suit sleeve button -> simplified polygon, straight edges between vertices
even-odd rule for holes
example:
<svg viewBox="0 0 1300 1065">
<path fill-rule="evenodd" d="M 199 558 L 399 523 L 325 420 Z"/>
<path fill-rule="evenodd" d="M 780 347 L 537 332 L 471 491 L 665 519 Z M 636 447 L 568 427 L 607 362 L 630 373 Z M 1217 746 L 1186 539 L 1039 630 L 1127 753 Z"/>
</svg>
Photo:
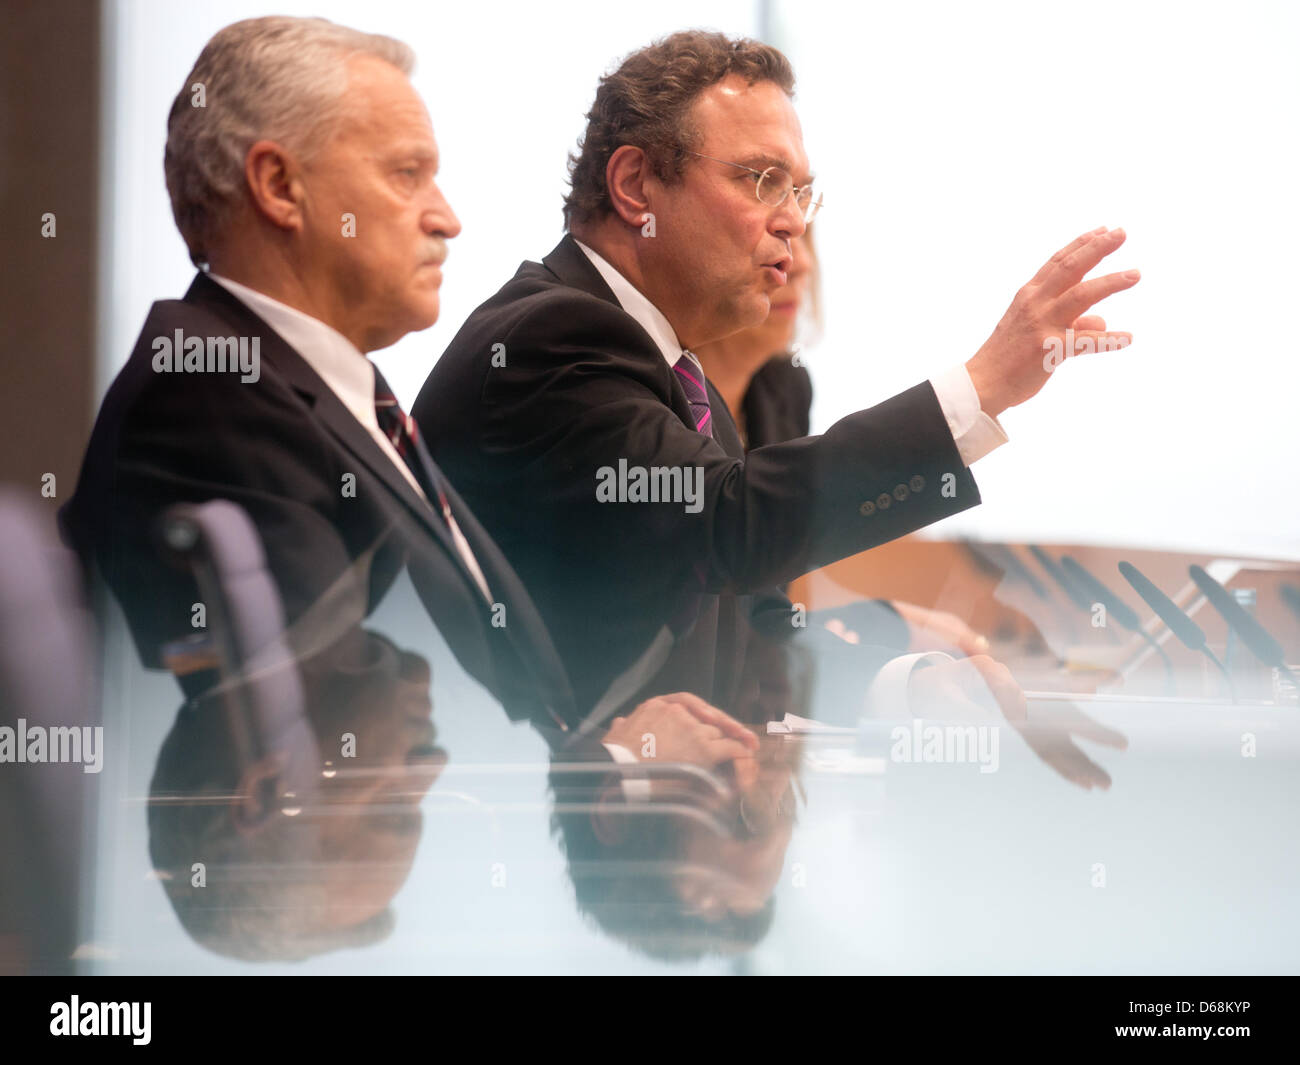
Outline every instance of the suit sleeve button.
<svg viewBox="0 0 1300 1065">
<path fill-rule="evenodd" d="M 919 493 L 925 488 L 925 478 L 919 474 L 914 476 L 909 480 L 910 488 L 913 493 Z"/>
<path fill-rule="evenodd" d="M 899 483 L 894 489 L 892 494 L 897 501 L 901 502 L 906 500 L 909 494 L 909 490 L 907 485 Z"/>
<path fill-rule="evenodd" d="M 888 493 L 883 493 L 876 499 L 876 505 L 878 509 L 885 510 L 889 508 L 892 502 L 891 497 Z"/>
<path fill-rule="evenodd" d="M 871 516 L 875 513 L 876 507 L 874 503 L 868 500 L 862 503 L 860 507 L 860 514 L 865 517 Z"/>
</svg>

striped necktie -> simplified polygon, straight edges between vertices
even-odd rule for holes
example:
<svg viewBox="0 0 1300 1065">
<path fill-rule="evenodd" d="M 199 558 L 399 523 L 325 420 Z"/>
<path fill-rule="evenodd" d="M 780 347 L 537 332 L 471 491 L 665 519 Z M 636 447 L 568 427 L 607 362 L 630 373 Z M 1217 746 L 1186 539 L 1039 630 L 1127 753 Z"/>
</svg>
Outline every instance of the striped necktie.
<svg viewBox="0 0 1300 1065">
<path fill-rule="evenodd" d="M 712 416 L 705 383 L 705 375 L 696 355 L 688 350 L 684 349 L 681 356 L 674 365 L 673 369 L 684 389 L 697 431 L 712 437 Z"/>
<path fill-rule="evenodd" d="M 450 510 L 445 494 L 435 474 L 425 466 L 417 446 L 418 434 L 418 424 L 401 409 L 395 396 L 379 371 L 375 367 L 375 403 L 376 415 L 379 426 L 420 484 L 430 501 L 437 500 L 439 508 L 445 519 L 449 520 Z"/>
<path fill-rule="evenodd" d="M 418 424 L 401 409 L 395 396 L 377 367 L 374 367 L 376 416 L 379 427 L 420 484 L 427 500 L 438 509 L 447 526 L 458 553 L 468 572 L 489 603 L 494 602 L 486 579 L 469 543 L 453 516 L 440 474 L 420 440 Z"/>
<path fill-rule="evenodd" d="M 688 399 L 693 420 L 697 432 L 713 437 L 711 409 L 705 384 L 705 375 L 697 356 L 684 348 L 682 354 L 673 367 Z M 697 583 L 697 589 L 689 594 L 669 622 L 670 629 L 679 638 L 691 630 L 701 614 L 704 604 L 700 591 L 703 587 L 706 573 L 703 562 L 697 559 L 694 564 L 694 573 Z"/>
</svg>

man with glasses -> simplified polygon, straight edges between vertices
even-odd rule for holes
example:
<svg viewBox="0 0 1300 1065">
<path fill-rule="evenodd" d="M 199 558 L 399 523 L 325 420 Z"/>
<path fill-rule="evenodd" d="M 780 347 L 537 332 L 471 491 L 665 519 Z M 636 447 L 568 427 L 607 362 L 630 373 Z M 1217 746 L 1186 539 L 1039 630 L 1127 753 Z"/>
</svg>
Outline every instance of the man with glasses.
<svg viewBox="0 0 1300 1065">
<path fill-rule="evenodd" d="M 780 207 L 792 193 L 806 226 L 811 223 L 823 204 L 823 197 L 819 194 L 814 197 L 814 187 L 811 180 L 803 186 L 794 186 L 794 180 L 788 171 L 777 165 L 771 165 L 760 171 L 752 167 L 719 159 L 695 151 L 685 150 L 685 154 L 717 162 L 746 171 L 754 181 L 756 197 L 760 202 L 773 207 Z"/>
<path fill-rule="evenodd" d="M 584 704 L 612 708 L 668 681 L 735 713 L 744 712 L 758 671 L 743 666 L 754 631 L 790 634 L 808 620 L 772 588 L 815 568 L 901 536 L 980 502 L 968 465 L 1007 439 L 994 418 L 1044 384 L 1043 339 L 1073 326 L 1078 335 L 1106 329 L 1100 319 L 1078 317 L 1096 301 L 1135 282 L 1122 274 L 1078 285 L 1084 274 L 1122 241 L 1122 234 L 1089 234 L 1058 254 L 1020 294 L 984 348 L 963 366 L 837 423 L 823 435 L 744 452 L 725 405 L 706 380 L 691 348 L 763 321 L 791 265 L 791 245 L 821 208 L 791 100 L 794 76 L 783 54 L 760 43 L 690 30 L 635 52 L 600 83 L 580 148 L 571 158 L 566 237 L 540 264 L 529 262 L 467 321 L 428 378 L 412 412 L 438 461 L 513 563 L 536 600 Z M 1003 666 L 984 658 L 919 670 L 906 658 L 880 673 L 901 694 L 922 687 L 959 698 L 985 683 L 1013 710 L 1021 696 Z M 892 654 L 860 649 L 859 660 L 868 676 Z"/>
<path fill-rule="evenodd" d="M 438 185 L 440 154 L 427 109 L 410 81 L 415 55 L 403 42 L 319 20 L 277 16 L 240 21 L 219 31 L 205 46 L 171 105 L 164 167 L 177 226 L 199 270 L 183 298 L 154 303 L 133 352 L 103 400 L 74 496 L 60 513 L 65 535 L 117 596 L 145 666 L 171 670 L 193 700 L 222 684 L 218 634 L 203 638 L 211 614 L 190 571 L 170 565 L 158 542 L 159 521 L 173 504 L 224 500 L 240 506 L 252 523 L 287 624 L 285 636 L 313 690 L 339 697 L 374 662 L 377 637 L 361 627 L 405 574 L 458 664 L 515 720 L 529 720 L 567 756 L 605 759 L 598 734 L 577 736 L 574 727 L 585 717 L 526 588 L 438 468 L 368 355 L 437 321 L 443 261 L 461 225 Z M 664 757 L 711 766 L 750 753 L 757 743 L 745 729 L 689 693 L 658 693 L 611 726 L 611 747 L 652 730 Z M 215 341 L 258 354 L 242 375 L 204 364 L 213 362 Z M 257 760 L 258 790 L 275 768 L 273 757 Z M 207 87 L 204 107 L 193 106 L 195 85 Z"/>
</svg>

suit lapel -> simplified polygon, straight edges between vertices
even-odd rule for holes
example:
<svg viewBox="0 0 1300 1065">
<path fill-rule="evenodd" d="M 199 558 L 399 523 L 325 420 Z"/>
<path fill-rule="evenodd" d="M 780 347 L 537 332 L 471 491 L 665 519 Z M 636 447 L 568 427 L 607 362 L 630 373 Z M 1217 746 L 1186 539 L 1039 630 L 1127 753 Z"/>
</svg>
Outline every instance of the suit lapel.
<svg viewBox="0 0 1300 1065">
<path fill-rule="evenodd" d="M 355 457 L 391 491 L 452 558 L 458 569 L 475 589 L 475 595 L 481 599 L 477 586 L 466 570 L 443 519 L 432 502 L 426 503 L 328 385 L 296 351 L 265 322 L 221 285 L 200 272 L 184 297 L 186 301 L 206 306 L 218 313 L 244 335 L 260 335 L 263 339 L 262 356 L 308 404 L 314 416 L 323 423 L 349 454 Z"/>
<path fill-rule="evenodd" d="M 546 690 L 535 693 L 551 707 L 568 708 L 573 702 L 571 686 L 545 625 L 530 596 L 505 557 L 464 501 L 444 477 L 443 484 L 453 515 L 482 570 L 495 602 L 503 604 L 506 609 L 503 626 L 497 631 L 503 634 L 517 657 L 527 666 L 531 675 L 541 680 Z"/>
<path fill-rule="evenodd" d="M 443 548 L 469 589 L 473 602 L 485 605 L 479 586 L 467 569 L 435 500 L 425 501 L 321 377 L 281 336 L 222 286 L 200 273 L 185 296 L 186 301 L 208 306 L 243 334 L 263 337 L 263 357 L 300 396 L 341 445 L 386 485 Z M 507 623 L 503 630 L 511 651 L 532 676 L 540 679 L 545 690 L 535 694 L 562 714 L 573 706 L 571 687 L 543 623 L 527 593 L 502 554 L 445 477 L 438 473 L 451 510 L 484 574 L 493 597 L 507 606 Z M 416 440 L 423 460 L 436 473 L 437 469 L 422 440 Z"/>
<path fill-rule="evenodd" d="M 621 307 L 619 300 L 596 268 L 571 235 L 567 234 L 560 242 L 543 260 L 543 265 L 564 284 L 588 293 Z"/>
<path fill-rule="evenodd" d="M 599 272 L 571 235 L 566 235 L 551 253 L 543 258 L 543 265 L 562 283 L 607 301 L 622 309 L 622 305 Z M 665 372 L 669 393 L 669 406 L 685 425 L 694 431 L 695 425 L 688 398 L 677 376 L 668 365 L 659 348 L 649 334 L 645 332 L 647 352 Z"/>
<path fill-rule="evenodd" d="M 723 399 L 706 376 L 706 386 L 713 418 L 714 439 L 731 458 L 744 458 L 744 448 L 739 435 L 739 431 Z"/>
</svg>

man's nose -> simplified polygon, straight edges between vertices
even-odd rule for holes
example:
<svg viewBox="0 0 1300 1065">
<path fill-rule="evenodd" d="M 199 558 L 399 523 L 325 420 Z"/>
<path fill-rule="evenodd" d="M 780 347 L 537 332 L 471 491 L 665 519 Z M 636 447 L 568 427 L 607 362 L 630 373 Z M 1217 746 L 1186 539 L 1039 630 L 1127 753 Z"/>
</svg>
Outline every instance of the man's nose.
<svg viewBox="0 0 1300 1065">
<path fill-rule="evenodd" d="M 803 210 L 797 207 L 785 209 L 785 203 L 781 205 L 766 228 L 769 233 L 786 241 L 791 241 L 795 238 L 802 237 L 804 231 L 809 227 L 803 219 Z"/>
<path fill-rule="evenodd" d="M 453 238 L 461 232 L 461 224 L 446 198 L 436 184 L 433 188 L 434 200 L 428 210 L 423 214 L 421 219 L 425 232 L 431 235 L 437 234 L 447 238 Z"/>
<path fill-rule="evenodd" d="M 798 205 L 796 196 L 792 192 L 774 211 L 769 221 L 769 232 L 782 239 L 790 241 L 801 236 L 807 229 L 803 208 Z"/>
</svg>

